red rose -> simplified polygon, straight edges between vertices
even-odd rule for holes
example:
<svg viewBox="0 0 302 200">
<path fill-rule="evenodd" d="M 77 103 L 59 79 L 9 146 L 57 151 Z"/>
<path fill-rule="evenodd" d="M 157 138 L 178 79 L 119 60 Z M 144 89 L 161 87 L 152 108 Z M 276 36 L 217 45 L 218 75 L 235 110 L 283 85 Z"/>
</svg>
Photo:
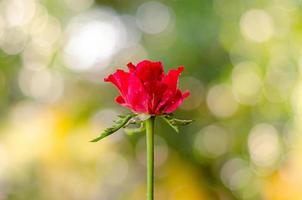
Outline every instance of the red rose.
<svg viewBox="0 0 302 200">
<path fill-rule="evenodd" d="M 162 62 L 154 62 L 145 60 L 135 65 L 128 63 L 129 73 L 119 69 L 114 73 L 105 78 L 104 81 L 113 83 L 120 91 L 120 95 L 115 99 L 117 103 L 130 109 L 136 113 L 145 113 L 153 115 L 159 115 L 163 113 L 170 113 L 176 110 L 181 104 L 185 98 L 189 96 L 189 92 L 187 91 L 183 93 L 178 88 L 178 80 L 180 75 L 184 68 L 183 66 L 170 70 L 166 75 L 164 72 Z"/>
</svg>

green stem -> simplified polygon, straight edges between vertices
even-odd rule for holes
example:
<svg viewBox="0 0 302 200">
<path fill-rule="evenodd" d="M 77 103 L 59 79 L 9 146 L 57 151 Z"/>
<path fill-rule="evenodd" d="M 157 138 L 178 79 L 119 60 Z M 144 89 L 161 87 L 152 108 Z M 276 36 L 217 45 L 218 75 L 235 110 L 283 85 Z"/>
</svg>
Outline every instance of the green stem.
<svg viewBox="0 0 302 200">
<path fill-rule="evenodd" d="M 155 117 L 151 116 L 147 121 L 146 119 L 146 134 L 147 152 L 147 200 L 153 200 L 154 198 L 154 125 Z"/>
</svg>

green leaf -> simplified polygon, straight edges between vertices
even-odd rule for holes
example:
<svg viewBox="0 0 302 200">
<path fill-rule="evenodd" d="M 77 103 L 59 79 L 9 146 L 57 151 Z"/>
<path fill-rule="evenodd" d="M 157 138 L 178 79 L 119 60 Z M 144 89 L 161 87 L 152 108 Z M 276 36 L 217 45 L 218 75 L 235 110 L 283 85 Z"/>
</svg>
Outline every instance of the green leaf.
<svg viewBox="0 0 302 200">
<path fill-rule="evenodd" d="M 150 118 L 152 116 L 145 114 L 138 114 L 132 118 L 129 122 L 129 124 L 139 124 L 144 121 Z"/>
<path fill-rule="evenodd" d="M 124 116 L 119 116 L 119 119 L 115 121 L 115 123 L 112 127 L 108 128 L 105 129 L 100 135 L 100 136 L 90 141 L 91 142 L 96 142 L 112 134 L 117 131 L 121 128 L 125 126 L 126 126 L 130 119 L 131 119 L 136 116 L 136 114 L 132 114 L 134 113 Z"/>
<path fill-rule="evenodd" d="M 171 123 L 171 122 L 168 118 L 164 117 L 163 116 L 164 121 L 166 121 L 168 125 L 172 128 L 178 133 L 179 133 L 179 131 L 178 126 L 175 125 Z"/>
<path fill-rule="evenodd" d="M 172 114 L 168 115 L 164 115 L 163 118 L 168 124 L 171 127 L 178 133 L 179 131 L 178 127 L 180 126 L 184 126 L 189 124 L 193 122 L 193 120 L 183 119 L 179 119 L 175 118 Z"/>
<path fill-rule="evenodd" d="M 126 124 L 125 132 L 130 135 L 133 134 L 143 132 L 145 130 L 144 121 L 145 121 L 151 117 L 150 115 L 146 114 L 138 114 L 132 118 L 131 119 L 127 125 Z"/>
<path fill-rule="evenodd" d="M 145 127 L 143 122 L 139 123 L 137 123 L 135 124 L 140 126 L 136 127 L 131 127 L 127 126 L 125 129 L 125 132 L 130 135 L 142 132 L 145 130 Z"/>
</svg>

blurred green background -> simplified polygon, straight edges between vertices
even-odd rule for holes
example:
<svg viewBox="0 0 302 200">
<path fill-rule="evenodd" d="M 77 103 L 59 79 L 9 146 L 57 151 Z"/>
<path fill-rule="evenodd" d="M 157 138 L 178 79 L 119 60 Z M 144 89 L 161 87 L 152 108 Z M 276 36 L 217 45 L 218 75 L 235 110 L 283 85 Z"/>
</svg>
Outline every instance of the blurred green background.
<svg viewBox="0 0 302 200">
<path fill-rule="evenodd" d="M 159 119 L 156 123 L 156 200 L 302 200 L 302 122 L 302 2 L 298 0 L 164 0 L 160 1 L 116 0 L 1 0 L 0 5 L 0 200 L 141 200 L 145 198 L 145 138 L 144 133 L 130 135 L 120 131 L 98 143 L 88 143 L 121 114 L 129 112 L 113 102 L 117 92 L 112 85 L 103 83 L 103 78 L 118 68 L 124 68 L 128 62 L 137 62 L 144 59 L 161 60 L 167 70 L 182 65 L 187 67 L 180 81 L 180 87 L 191 91 L 191 95 L 175 114 L 179 118 L 195 119 L 195 123 L 184 128 L 177 134 Z"/>
</svg>

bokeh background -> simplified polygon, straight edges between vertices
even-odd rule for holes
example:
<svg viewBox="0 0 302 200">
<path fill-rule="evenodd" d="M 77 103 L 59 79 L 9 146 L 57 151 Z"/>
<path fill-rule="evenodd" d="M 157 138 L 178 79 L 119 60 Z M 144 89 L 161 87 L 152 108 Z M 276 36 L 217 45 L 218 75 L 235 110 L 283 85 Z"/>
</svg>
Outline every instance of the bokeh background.
<svg viewBox="0 0 302 200">
<path fill-rule="evenodd" d="M 181 65 L 187 67 L 180 82 L 181 87 L 191 91 L 191 96 L 174 115 L 180 118 L 196 119 L 192 125 L 182 128 L 179 135 L 159 119 L 156 123 L 156 200 L 302 200 L 302 80 L 302 2 L 298 0 L 165 0 L 159 1 L 117 0 L 1 0 L 0 5 L 0 200 L 141 200 L 145 198 L 145 133 L 128 134 L 120 131 L 98 143 L 88 143 L 95 137 L 119 115 L 129 111 L 113 103 L 117 92 L 110 84 L 103 84 L 103 78 L 118 68 L 124 68 L 129 61 L 136 63 L 142 59 L 161 60 L 167 69 Z"/>
</svg>

